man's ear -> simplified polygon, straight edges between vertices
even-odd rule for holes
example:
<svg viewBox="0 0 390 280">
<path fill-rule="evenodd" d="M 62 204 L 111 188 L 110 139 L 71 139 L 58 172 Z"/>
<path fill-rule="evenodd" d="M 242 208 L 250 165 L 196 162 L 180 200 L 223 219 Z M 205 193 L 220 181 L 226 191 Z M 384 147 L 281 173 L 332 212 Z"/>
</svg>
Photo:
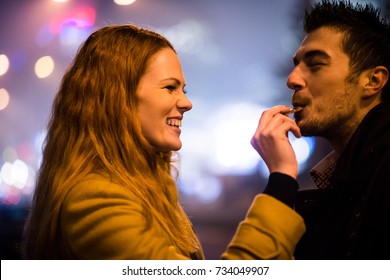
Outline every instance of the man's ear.
<svg viewBox="0 0 390 280">
<path fill-rule="evenodd" d="M 373 96 L 381 92 L 381 91 L 388 81 L 389 76 L 389 72 L 387 68 L 383 66 L 378 66 L 371 69 L 367 70 L 364 76 L 365 82 L 365 86 L 363 96 L 363 98 L 368 98 Z"/>
</svg>

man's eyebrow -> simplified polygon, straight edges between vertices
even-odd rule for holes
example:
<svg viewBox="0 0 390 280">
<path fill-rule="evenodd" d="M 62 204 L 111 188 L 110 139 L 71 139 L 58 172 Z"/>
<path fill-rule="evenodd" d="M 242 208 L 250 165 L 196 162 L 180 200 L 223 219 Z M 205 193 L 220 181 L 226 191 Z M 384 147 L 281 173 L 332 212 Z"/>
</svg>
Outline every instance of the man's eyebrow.
<svg viewBox="0 0 390 280">
<path fill-rule="evenodd" d="M 322 50 L 313 50 L 306 52 L 303 56 L 303 60 L 306 60 L 311 59 L 315 57 L 318 57 L 329 60 L 331 58 L 329 55 L 329 54 Z M 295 56 L 294 55 L 293 60 L 295 67 L 299 62 L 300 61 L 297 56 Z"/>
</svg>

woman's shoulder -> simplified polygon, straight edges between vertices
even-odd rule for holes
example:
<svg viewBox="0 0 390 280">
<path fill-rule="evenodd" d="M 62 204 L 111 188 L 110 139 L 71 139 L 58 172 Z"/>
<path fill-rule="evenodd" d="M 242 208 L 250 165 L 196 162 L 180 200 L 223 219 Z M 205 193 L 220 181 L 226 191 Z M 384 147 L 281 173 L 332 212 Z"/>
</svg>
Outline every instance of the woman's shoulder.
<svg viewBox="0 0 390 280">
<path fill-rule="evenodd" d="M 66 197 L 61 209 L 61 226 L 67 248 L 75 257 L 83 259 L 173 259 L 184 258 L 166 235 L 158 223 L 153 223 L 153 216 L 148 215 L 140 196 L 130 190 L 131 186 L 124 186 L 114 182 L 107 177 L 93 174 L 86 177 L 73 186 Z"/>
<path fill-rule="evenodd" d="M 119 195 L 121 196 L 136 197 L 132 193 L 131 186 L 122 184 L 115 182 L 108 176 L 97 174 L 90 174 L 85 177 L 72 186 L 69 191 L 67 197 L 74 197 L 74 196 L 87 198 L 90 197 L 102 196 L 108 198 L 111 196 Z"/>
<path fill-rule="evenodd" d="M 107 206 L 120 205 L 132 208 L 134 210 L 142 212 L 140 198 L 135 194 L 136 190 L 129 185 L 120 184 L 111 180 L 108 176 L 104 176 L 97 174 L 90 174 L 75 184 L 70 188 L 63 201 L 63 211 L 67 212 L 73 210 L 82 208 L 86 210 L 88 208 L 91 212 L 96 207 L 105 205 Z"/>
</svg>

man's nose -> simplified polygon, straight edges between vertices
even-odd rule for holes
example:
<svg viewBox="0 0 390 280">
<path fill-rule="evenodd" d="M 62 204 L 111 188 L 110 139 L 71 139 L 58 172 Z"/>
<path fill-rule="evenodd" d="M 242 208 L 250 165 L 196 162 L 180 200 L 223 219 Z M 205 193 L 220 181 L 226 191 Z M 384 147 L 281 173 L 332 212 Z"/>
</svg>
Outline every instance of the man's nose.
<svg viewBox="0 0 390 280">
<path fill-rule="evenodd" d="M 287 80 L 287 86 L 295 91 L 297 91 L 305 87 L 305 81 L 301 72 L 298 67 L 295 67 L 291 72 Z"/>
</svg>

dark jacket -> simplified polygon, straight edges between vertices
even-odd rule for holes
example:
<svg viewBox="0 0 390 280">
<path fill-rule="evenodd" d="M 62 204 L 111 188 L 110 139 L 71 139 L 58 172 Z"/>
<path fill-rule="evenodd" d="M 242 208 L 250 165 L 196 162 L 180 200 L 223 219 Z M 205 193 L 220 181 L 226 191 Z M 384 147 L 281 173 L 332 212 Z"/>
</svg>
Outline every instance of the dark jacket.
<svg viewBox="0 0 390 280">
<path fill-rule="evenodd" d="M 295 259 L 390 259 L 390 123 L 390 102 L 384 102 L 372 109 L 363 120 L 353 135 L 337 162 L 335 171 L 330 179 L 331 187 L 325 190 L 311 190 L 298 192 L 295 208 L 304 218 L 307 230 L 297 246 L 295 252 Z M 268 185 L 266 190 L 271 189 L 276 187 Z M 290 182 L 286 178 L 286 183 Z"/>
</svg>

